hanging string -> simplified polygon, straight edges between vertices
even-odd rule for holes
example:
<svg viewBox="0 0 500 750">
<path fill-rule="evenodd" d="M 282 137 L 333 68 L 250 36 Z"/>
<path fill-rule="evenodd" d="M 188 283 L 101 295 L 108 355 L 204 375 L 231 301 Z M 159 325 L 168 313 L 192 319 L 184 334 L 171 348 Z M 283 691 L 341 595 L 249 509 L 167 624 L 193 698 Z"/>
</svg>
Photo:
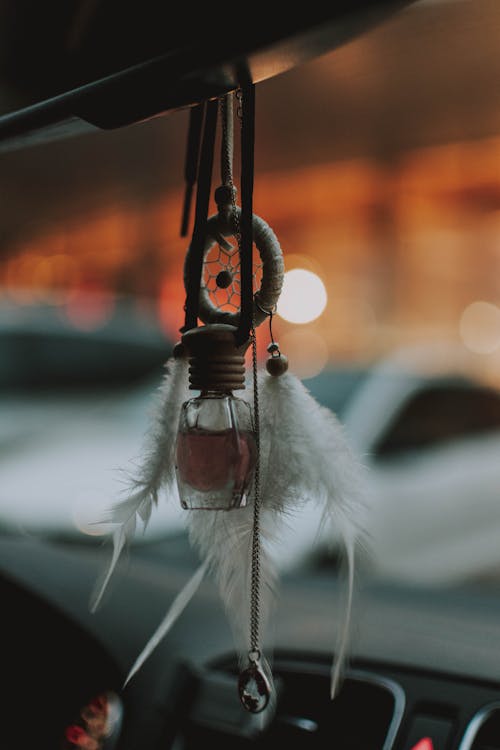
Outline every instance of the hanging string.
<svg viewBox="0 0 500 750">
<path fill-rule="evenodd" d="M 233 94 L 230 93 L 221 98 L 220 105 L 222 132 L 221 165 L 221 180 L 223 185 L 234 188 L 233 175 L 234 135 L 233 110 Z"/>
<path fill-rule="evenodd" d="M 253 295 L 253 211 L 255 109 L 255 88 L 253 83 L 249 82 L 242 86 L 241 153 L 241 217 L 240 221 L 241 241 L 240 255 L 241 265 L 241 292 L 240 321 L 236 337 L 237 343 L 242 344 L 247 341 L 251 333 L 253 318 L 254 301 Z"/>
<path fill-rule="evenodd" d="M 207 102 L 203 136 L 201 148 L 196 200 L 195 219 L 190 251 L 188 255 L 190 262 L 190 266 L 186 273 L 187 283 L 187 291 L 185 309 L 185 326 L 181 329 L 183 333 L 197 326 L 201 277 L 203 264 L 204 246 L 212 177 L 213 161 L 218 105 L 217 100 Z"/>
<path fill-rule="evenodd" d="M 271 342 L 272 345 L 276 345 L 273 334 L 272 322 L 273 320 L 273 314 L 274 314 L 272 310 L 270 310 L 269 312 L 268 310 L 269 326 L 269 331 Z"/>
<path fill-rule="evenodd" d="M 216 200 L 220 211 L 229 208 L 231 212 L 234 228 L 234 236 L 237 242 L 238 252 L 241 259 L 241 241 L 240 222 L 236 204 L 236 196 L 237 192 L 234 184 L 233 171 L 234 141 L 233 102 L 233 93 L 229 93 L 220 100 L 220 108 L 222 131 L 221 158 L 220 166 L 222 186 L 216 190 Z M 232 249 L 226 241 L 223 236 L 217 238 L 220 245 Z"/>
<path fill-rule="evenodd" d="M 188 233 L 193 191 L 197 180 L 202 128 L 205 109 L 205 103 L 191 107 L 190 113 L 184 172 L 185 186 L 185 191 L 181 223 L 180 236 L 185 238 Z"/>
</svg>

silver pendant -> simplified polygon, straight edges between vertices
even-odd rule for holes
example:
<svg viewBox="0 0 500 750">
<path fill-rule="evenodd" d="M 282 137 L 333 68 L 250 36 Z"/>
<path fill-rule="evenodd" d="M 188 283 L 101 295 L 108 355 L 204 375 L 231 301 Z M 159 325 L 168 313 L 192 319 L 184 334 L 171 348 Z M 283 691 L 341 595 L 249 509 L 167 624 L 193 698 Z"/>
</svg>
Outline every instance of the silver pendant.
<svg viewBox="0 0 500 750">
<path fill-rule="evenodd" d="M 271 684 L 263 669 L 259 660 L 254 661 L 250 660 L 249 666 L 239 674 L 238 687 L 240 700 L 245 709 L 252 713 L 258 713 L 264 710 L 268 705 L 271 693 Z"/>
</svg>

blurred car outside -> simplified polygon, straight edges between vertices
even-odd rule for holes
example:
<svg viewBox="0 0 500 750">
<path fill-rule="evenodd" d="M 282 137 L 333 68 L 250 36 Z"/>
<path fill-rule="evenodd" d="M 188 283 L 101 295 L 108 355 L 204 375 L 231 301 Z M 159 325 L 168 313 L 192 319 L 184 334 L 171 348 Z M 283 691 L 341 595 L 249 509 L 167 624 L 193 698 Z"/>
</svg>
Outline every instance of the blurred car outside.
<svg viewBox="0 0 500 750">
<path fill-rule="evenodd" d="M 366 370 L 325 372 L 305 383 L 319 401 L 337 412 L 352 443 L 367 471 L 367 489 L 365 526 L 369 531 L 362 554 L 370 575 L 428 585 L 452 585 L 496 572 L 500 567 L 498 502 L 500 489 L 500 392 L 476 378 L 463 357 L 463 350 L 443 341 L 434 345 L 415 346 L 398 350 Z M 283 565 L 295 566 L 298 559 L 313 561 L 324 554 L 329 542 L 318 529 L 320 515 L 306 508 L 294 520 L 294 528 L 279 547 Z"/>
</svg>

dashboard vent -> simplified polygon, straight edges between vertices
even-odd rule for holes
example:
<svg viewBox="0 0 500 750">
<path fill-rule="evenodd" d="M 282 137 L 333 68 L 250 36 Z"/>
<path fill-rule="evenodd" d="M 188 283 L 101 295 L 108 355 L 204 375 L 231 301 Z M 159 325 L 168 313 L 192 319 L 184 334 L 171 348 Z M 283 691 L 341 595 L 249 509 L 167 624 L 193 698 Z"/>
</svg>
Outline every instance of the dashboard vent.
<svg viewBox="0 0 500 750">
<path fill-rule="evenodd" d="M 263 721 L 261 715 L 253 716 L 245 712 L 240 705 L 236 692 L 234 675 L 213 670 L 199 676 L 198 684 L 188 717 L 177 740 L 176 748 L 195 750 L 202 745 L 215 746 L 220 750 L 251 747 L 266 750 L 288 745 L 331 750 L 332 746 L 337 750 L 389 750 L 392 746 L 404 709 L 404 694 L 399 685 L 369 672 L 349 671 L 338 697 L 332 702 L 329 697 L 329 668 L 321 665 L 281 662 L 274 665 L 278 696 L 275 713 Z"/>
<path fill-rule="evenodd" d="M 474 716 L 467 729 L 463 739 L 458 750 L 500 750 L 500 703 L 493 703 L 483 708 Z"/>
</svg>

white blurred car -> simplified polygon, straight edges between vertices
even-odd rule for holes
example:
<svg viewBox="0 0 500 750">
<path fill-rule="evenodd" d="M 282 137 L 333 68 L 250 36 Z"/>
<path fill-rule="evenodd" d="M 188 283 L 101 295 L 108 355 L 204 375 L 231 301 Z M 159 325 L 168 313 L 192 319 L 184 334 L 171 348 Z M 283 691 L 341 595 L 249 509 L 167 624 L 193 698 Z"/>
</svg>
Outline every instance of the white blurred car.
<svg viewBox="0 0 500 750">
<path fill-rule="evenodd" d="M 421 584 L 437 584 L 461 582 L 500 571 L 500 392 L 458 371 L 460 367 L 429 372 L 425 366 L 425 351 L 398 352 L 367 371 L 325 373 L 306 383 L 317 398 L 338 413 L 350 439 L 367 469 L 367 539 L 364 554 L 370 573 L 386 578 L 406 580 Z M 322 554 L 327 542 L 318 532 L 319 516 L 310 510 L 304 510 L 279 551 L 286 565 L 295 565 L 295 560 Z"/>
<path fill-rule="evenodd" d="M 461 376 L 426 377 L 417 375 L 393 376 L 375 373 L 346 411 L 346 425 L 358 446 L 368 456 L 370 468 L 369 521 L 371 554 L 377 571 L 386 577 L 403 578 L 421 583 L 449 583 L 462 581 L 495 569 L 500 563 L 498 540 L 500 529 L 500 393 Z"/>
</svg>

